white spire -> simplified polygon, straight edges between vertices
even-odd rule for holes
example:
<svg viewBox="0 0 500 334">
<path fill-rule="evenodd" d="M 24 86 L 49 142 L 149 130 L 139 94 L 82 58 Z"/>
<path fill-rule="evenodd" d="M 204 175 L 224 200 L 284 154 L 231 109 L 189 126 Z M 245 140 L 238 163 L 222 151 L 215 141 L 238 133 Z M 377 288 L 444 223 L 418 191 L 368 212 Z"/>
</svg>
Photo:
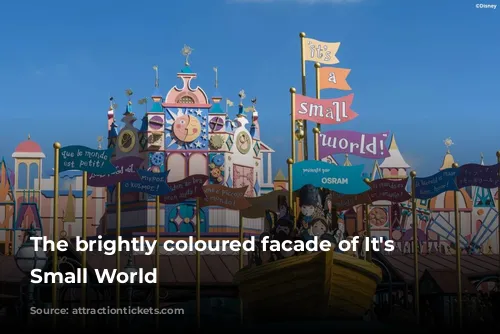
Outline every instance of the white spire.
<svg viewBox="0 0 500 334">
<path fill-rule="evenodd" d="M 410 167 L 406 162 L 402 156 L 400 152 L 396 143 L 395 137 L 394 133 L 391 138 L 390 144 L 388 149 L 390 156 L 384 159 L 384 161 L 378 166 L 381 168 L 410 168 Z"/>
</svg>

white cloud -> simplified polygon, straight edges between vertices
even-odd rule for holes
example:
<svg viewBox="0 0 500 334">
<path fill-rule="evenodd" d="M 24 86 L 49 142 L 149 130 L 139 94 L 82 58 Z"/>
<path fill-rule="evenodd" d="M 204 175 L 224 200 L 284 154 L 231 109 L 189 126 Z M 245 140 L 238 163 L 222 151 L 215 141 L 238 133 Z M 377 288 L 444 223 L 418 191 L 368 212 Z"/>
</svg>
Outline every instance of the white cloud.
<svg viewBox="0 0 500 334">
<path fill-rule="evenodd" d="M 227 0 L 228 3 L 258 3 L 262 4 L 267 3 L 288 2 L 288 3 L 292 2 L 300 4 L 307 4 L 311 5 L 316 4 L 339 4 L 358 3 L 363 1 L 365 0 Z"/>
</svg>

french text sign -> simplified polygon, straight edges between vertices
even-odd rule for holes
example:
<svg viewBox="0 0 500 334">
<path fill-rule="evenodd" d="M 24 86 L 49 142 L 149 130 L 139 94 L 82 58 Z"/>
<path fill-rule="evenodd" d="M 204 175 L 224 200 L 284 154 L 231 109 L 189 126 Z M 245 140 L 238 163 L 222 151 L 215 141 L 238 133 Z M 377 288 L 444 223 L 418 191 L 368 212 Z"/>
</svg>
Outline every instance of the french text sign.
<svg viewBox="0 0 500 334">
<path fill-rule="evenodd" d="M 203 186 L 203 190 L 205 194 L 205 198 L 200 199 L 200 207 L 211 206 L 218 206 L 234 210 L 242 210 L 247 208 L 251 205 L 244 196 L 248 186 L 243 187 L 239 188 L 231 188 L 221 185 L 212 184 L 214 185 L 207 185 Z"/>
<path fill-rule="evenodd" d="M 116 167 L 111 163 L 112 151 L 113 149 L 100 150 L 92 149 L 88 147 L 76 145 L 59 148 L 59 171 L 78 170 L 90 173 L 104 175 L 113 173 L 116 171 Z"/>
<path fill-rule="evenodd" d="M 116 167 L 116 171 L 113 173 L 104 175 L 89 173 L 87 176 L 88 185 L 94 187 L 105 187 L 115 185 L 119 182 L 122 182 L 128 180 L 140 180 L 139 175 L 136 173 L 144 159 L 137 157 L 132 156 L 130 157 L 124 157 L 113 161 L 113 165 Z"/>
<path fill-rule="evenodd" d="M 142 170 L 138 170 L 137 172 L 141 180 L 133 181 L 127 181 L 123 182 L 122 187 L 122 193 L 139 192 L 147 193 L 147 194 L 155 196 L 160 196 L 166 194 L 170 192 L 170 188 L 167 183 L 167 178 L 169 171 L 160 173 L 156 173 L 148 171 Z"/>
<path fill-rule="evenodd" d="M 171 191 L 170 193 L 160 196 L 160 202 L 166 204 L 174 204 L 181 203 L 189 199 L 196 198 L 204 198 L 205 194 L 203 190 L 203 185 L 207 180 L 209 176 L 198 174 L 187 177 L 179 181 L 167 183 Z"/>
<path fill-rule="evenodd" d="M 381 179 L 375 180 L 370 182 L 370 197 L 373 201 L 384 200 L 390 201 L 396 203 L 405 202 L 411 198 L 410 194 L 406 191 L 407 179 L 395 180 Z"/>
</svg>

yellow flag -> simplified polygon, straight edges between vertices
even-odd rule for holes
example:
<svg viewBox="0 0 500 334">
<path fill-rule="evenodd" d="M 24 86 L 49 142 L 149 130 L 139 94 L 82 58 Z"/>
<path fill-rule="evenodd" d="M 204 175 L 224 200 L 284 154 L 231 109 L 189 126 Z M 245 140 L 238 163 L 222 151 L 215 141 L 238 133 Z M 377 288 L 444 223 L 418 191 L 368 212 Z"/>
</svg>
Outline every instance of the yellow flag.
<svg viewBox="0 0 500 334">
<path fill-rule="evenodd" d="M 226 103 L 227 105 L 231 107 L 235 104 L 230 100 L 228 99 L 227 98 Z"/>
<path fill-rule="evenodd" d="M 324 64 L 336 64 L 340 61 L 336 58 L 336 54 L 340 46 L 340 42 L 331 42 L 333 43 L 324 42 L 309 38 L 303 38 L 303 55 L 304 61 L 311 61 L 318 62 Z"/>
</svg>

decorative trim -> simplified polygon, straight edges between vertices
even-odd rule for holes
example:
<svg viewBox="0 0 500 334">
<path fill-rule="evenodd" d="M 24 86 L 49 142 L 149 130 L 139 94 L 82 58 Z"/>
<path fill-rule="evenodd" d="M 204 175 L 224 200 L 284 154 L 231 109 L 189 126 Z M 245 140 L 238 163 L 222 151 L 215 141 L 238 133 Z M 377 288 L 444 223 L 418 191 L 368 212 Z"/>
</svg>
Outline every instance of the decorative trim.
<svg viewBox="0 0 500 334">
<path fill-rule="evenodd" d="M 12 154 L 12 158 L 39 158 L 41 159 L 46 158 L 45 154 L 41 152 L 15 152 Z"/>
</svg>

